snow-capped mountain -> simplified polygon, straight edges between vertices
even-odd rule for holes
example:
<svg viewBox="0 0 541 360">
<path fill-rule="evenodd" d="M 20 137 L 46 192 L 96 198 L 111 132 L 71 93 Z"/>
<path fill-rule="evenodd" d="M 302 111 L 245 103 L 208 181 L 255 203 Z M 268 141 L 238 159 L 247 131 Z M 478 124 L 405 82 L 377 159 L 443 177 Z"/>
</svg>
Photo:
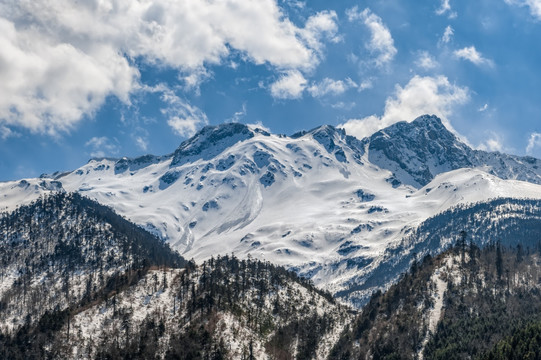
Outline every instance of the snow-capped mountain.
<svg viewBox="0 0 541 360">
<path fill-rule="evenodd" d="M 401 182 L 418 188 L 427 185 L 438 174 L 462 168 L 478 168 L 504 179 L 516 179 L 541 184 L 541 161 L 531 157 L 521 157 L 497 153 L 491 153 L 472 149 L 467 145 L 459 140 L 456 136 L 445 128 L 440 119 L 435 116 L 423 116 L 410 123 L 404 122 L 397 123 L 377 132 L 364 141 L 368 144 L 369 158 L 370 162 L 382 168 L 391 170 Z"/>
<path fill-rule="evenodd" d="M 499 197 L 541 198 L 541 160 L 473 150 L 448 131 L 437 116 L 423 116 L 410 123 L 398 123 L 361 140 L 346 134 L 344 130 L 326 126 L 288 136 L 271 134 L 263 130 L 236 123 L 206 127 L 192 138 L 183 142 L 174 153 L 164 156 L 149 155 L 133 159 L 94 159 L 75 171 L 19 181 L 0 183 L 0 210 L 9 210 L 44 193 L 59 190 L 79 192 L 109 206 L 167 241 L 185 257 L 201 261 L 213 255 L 232 253 L 240 257 L 252 256 L 291 268 L 312 279 L 316 284 L 334 292 L 346 289 L 354 278 L 357 283 L 381 260 L 386 249 L 397 243 L 426 219 L 454 206 Z"/>
</svg>

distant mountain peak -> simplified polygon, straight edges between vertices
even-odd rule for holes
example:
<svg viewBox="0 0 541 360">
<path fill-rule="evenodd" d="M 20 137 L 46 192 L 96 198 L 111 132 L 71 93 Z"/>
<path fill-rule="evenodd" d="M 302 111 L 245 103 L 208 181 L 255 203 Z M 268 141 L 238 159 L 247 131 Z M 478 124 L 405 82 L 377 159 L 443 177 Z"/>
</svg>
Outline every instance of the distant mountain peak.
<svg viewBox="0 0 541 360">
<path fill-rule="evenodd" d="M 425 114 L 418 117 L 411 122 L 411 123 L 416 125 L 419 126 L 427 126 L 444 127 L 444 125 L 442 121 L 438 116 Z"/>
<path fill-rule="evenodd" d="M 389 135 L 390 136 L 399 136 L 408 138 L 412 138 L 412 140 L 423 140 L 419 138 L 423 138 L 431 140 L 435 140 L 441 137 L 451 140 L 458 140 L 454 134 L 446 128 L 441 119 L 434 115 L 423 115 L 410 122 L 404 121 L 398 122 L 388 127 L 377 132 L 371 136 L 371 138 L 381 132 Z"/>
<path fill-rule="evenodd" d="M 239 123 L 223 123 L 223 124 L 212 126 L 206 126 L 193 136 L 182 143 L 173 154 L 173 158 L 171 166 L 178 166 L 199 159 L 203 159 L 207 160 L 213 157 L 240 141 L 244 141 L 254 137 L 256 132 L 265 135 L 269 134 L 259 129 L 252 129 L 247 125 Z"/>
<path fill-rule="evenodd" d="M 373 134 L 368 140 L 369 144 L 369 158 L 372 163 L 389 170 L 403 183 L 417 187 L 421 187 L 429 183 L 439 173 L 465 167 L 473 167 L 472 159 L 474 151 L 460 140 L 450 131 L 444 125 L 440 118 L 434 115 L 423 115 L 411 122 L 398 122 Z"/>
</svg>

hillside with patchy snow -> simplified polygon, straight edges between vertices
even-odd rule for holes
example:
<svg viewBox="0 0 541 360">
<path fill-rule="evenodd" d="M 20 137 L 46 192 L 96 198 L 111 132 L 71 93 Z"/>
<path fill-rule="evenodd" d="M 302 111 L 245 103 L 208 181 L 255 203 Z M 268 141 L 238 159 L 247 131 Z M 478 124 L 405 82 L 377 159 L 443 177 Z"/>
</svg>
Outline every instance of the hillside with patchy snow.
<svg viewBox="0 0 541 360">
<path fill-rule="evenodd" d="M 325 359 L 346 325 L 352 321 L 351 309 L 338 304 L 331 295 L 316 288 L 308 281 L 281 267 L 256 260 L 240 260 L 232 256 L 214 257 L 199 265 L 185 261 L 156 237 L 114 213 L 111 209 L 78 195 L 58 193 L 38 200 L 0 217 L 0 357 L 7 359 L 108 359 L 128 358 L 145 359 L 252 358 L 261 359 L 270 358 Z"/>
<path fill-rule="evenodd" d="M 541 269 L 539 238 L 533 248 L 529 243 L 508 247 L 496 241 L 481 248 L 472 243 L 469 234 L 464 234 L 465 242 L 434 257 L 428 256 L 412 264 L 411 269 L 385 293 L 376 293 L 330 352 L 330 359 L 431 359 L 435 360 L 456 359 L 505 359 L 518 358 L 511 356 L 488 356 L 497 350 L 513 355 L 511 344 L 503 344 L 502 340 L 515 334 L 520 334 L 532 324 L 537 325 L 541 322 L 541 287 L 539 281 Z M 532 337 L 532 345 L 524 358 L 538 358 L 538 339 Z M 513 346 L 525 339 L 514 339 Z"/>
</svg>

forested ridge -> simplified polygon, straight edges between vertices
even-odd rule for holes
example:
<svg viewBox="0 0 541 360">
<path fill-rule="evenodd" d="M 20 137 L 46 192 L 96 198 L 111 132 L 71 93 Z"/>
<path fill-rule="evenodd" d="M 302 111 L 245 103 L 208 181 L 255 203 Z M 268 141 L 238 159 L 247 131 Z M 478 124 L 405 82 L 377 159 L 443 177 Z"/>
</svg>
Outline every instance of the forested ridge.
<svg viewBox="0 0 541 360">
<path fill-rule="evenodd" d="M 428 255 L 421 260 L 414 262 L 410 270 L 385 293 L 378 292 L 374 295 L 348 330 L 344 332 L 331 353 L 331 358 L 348 359 L 465 359 L 495 359 L 500 350 L 509 348 L 503 340 L 524 328 L 529 329 L 541 320 L 541 261 L 539 244 L 533 248 L 520 245 L 513 247 L 503 246 L 499 240 L 492 241 L 482 249 L 467 241 L 465 233 L 454 247 L 435 257 Z M 514 343 L 512 338 L 506 342 Z"/>
<path fill-rule="evenodd" d="M 186 261 L 153 235 L 123 218 L 109 208 L 78 194 L 57 193 L 39 199 L 28 205 L 19 207 L 13 212 L 0 214 L 0 358 L 44 358 L 49 356 L 46 346 L 55 332 L 68 322 L 73 315 L 82 309 L 109 297 L 143 277 L 151 267 L 160 266 L 181 267 Z"/>
</svg>

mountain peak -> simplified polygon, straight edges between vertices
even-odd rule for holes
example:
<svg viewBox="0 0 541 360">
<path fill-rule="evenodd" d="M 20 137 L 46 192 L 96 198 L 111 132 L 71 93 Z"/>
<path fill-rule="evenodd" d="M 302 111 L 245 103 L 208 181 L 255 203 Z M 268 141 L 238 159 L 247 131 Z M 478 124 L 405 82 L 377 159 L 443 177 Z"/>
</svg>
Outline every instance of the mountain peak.
<svg viewBox="0 0 541 360">
<path fill-rule="evenodd" d="M 411 122 L 411 123 L 416 125 L 419 126 L 430 126 L 440 128 L 445 127 L 441 119 L 435 115 L 430 115 L 426 114 L 418 117 Z"/>
<path fill-rule="evenodd" d="M 409 137 L 415 140 L 420 140 L 420 138 L 435 140 L 442 136 L 449 140 L 455 140 L 456 136 L 447 129 L 440 118 L 434 115 L 423 115 L 410 122 L 404 121 L 398 122 L 373 134 L 372 137 L 381 132 L 393 136 Z"/>
<path fill-rule="evenodd" d="M 252 130 L 249 126 L 239 123 L 223 123 L 223 124 L 212 126 L 206 126 L 192 137 L 184 141 L 174 153 L 171 166 L 177 166 L 200 159 L 210 159 L 236 143 L 240 141 L 244 141 L 253 137 L 257 133 L 259 129 Z"/>
<path fill-rule="evenodd" d="M 369 138 L 369 158 L 372 163 L 389 170 L 403 183 L 417 187 L 421 187 L 427 184 L 439 173 L 465 167 L 472 167 L 474 163 L 471 162 L 473 150 L 459 140 L 452 132 L 448 130 L 437 116 L 431 115 L 423 115 L 411 122 L 399 122 L 377 132 Z"/>
</svg>

